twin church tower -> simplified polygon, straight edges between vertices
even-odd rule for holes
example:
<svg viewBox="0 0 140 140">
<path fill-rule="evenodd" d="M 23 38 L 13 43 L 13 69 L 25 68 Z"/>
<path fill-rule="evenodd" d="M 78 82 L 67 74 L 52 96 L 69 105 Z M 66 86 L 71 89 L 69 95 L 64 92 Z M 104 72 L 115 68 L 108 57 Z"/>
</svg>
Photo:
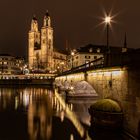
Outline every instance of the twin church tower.
<svg viewBox="0 0 140 140">
<path fill-rule="evenodd" d="M 33 18 L 31 22 L 31 28 L 29 32 L 28 45 L 28 55 L 29 69 L 32 70 L 39 70 L 48 71 L 53 70 L 54 66 L 53 55 L 53 28 L 51 26 L 51 19 L 49 14 L 48 11 L 44 14 L 43 25 L 40 32 L 38 28 L 38 22 L 35 16 Z"/>
</svg>

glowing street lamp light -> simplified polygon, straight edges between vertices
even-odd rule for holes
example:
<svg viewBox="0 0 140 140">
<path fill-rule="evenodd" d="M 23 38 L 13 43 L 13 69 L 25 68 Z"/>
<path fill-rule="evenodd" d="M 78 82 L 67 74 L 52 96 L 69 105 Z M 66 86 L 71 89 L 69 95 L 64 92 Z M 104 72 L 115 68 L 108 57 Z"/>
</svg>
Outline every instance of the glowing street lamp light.
<svg viewBox="0 0 140 140">
<path fill-rule="evenodd" d="M 111 20 L 111 18 L 112 17 L 109 16 L 105 17 L 105 22 L 106 24 L 110 24 Z"/>
</svg>

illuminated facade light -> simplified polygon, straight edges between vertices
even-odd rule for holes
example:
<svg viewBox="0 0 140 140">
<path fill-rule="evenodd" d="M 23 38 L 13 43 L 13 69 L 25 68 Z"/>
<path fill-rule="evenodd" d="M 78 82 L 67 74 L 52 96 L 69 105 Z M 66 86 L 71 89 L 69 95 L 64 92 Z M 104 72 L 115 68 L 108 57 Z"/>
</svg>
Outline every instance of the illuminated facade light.
<svg viewBox="0 0 140 140">
<path fill-rule="evenodd" d="M 71 55 L 74 56 L 74 52 L 71 52 Z"/>
</svg>

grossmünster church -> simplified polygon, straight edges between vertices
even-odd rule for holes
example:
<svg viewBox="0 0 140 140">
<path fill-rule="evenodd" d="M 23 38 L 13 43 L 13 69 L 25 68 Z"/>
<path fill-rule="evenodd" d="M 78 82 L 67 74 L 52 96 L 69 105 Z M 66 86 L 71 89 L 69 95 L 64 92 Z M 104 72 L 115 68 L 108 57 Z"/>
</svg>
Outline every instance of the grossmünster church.
<svg viewBox="0 0 140 140">
<path fill-rule="evenodd" d="M 34 16 L 32 19 L 31 24 L 31 28 L 28 34 L 28 57 L 29 69 L 32 70 L 33 70 L 52 71 L 57 70 L 61 68 L 62 70 L 62 65 L 59 64 L 63 64 L 63 67 L 66 66 L 66 54 L 62 53 L 59 52 L 54 49 L 53 40 L 53 29 L 51 25 L 51 19 L 49 14 L 48 11 L 47 11 L 44 16 L 43 23 L 42 28 L 41 26 L 41 31 L 39 31 L 38 26 L 38 21 L 36 17 Z"/>
</svg>

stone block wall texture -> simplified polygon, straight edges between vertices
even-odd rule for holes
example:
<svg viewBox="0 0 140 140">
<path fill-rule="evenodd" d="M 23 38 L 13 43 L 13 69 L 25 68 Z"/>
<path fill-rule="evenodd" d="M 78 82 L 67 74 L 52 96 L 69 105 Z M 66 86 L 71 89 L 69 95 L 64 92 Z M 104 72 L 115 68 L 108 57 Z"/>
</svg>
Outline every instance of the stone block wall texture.
<svg viewBox="0 0 140 140">
<path fill-rule="evenodd" d="M 124 130 L 130 134 L 135 137 L 139 137 L 140 133 L 140 85 L 140 74 L 139 69 L 119 68 L 113 68 L 109 69 L 103 69 L 88 71 L 86 73 L 82 73 L 72 74 L 65 76 L 57 77 L 56 80 L 62 81 L 62 83 L 66 80 L 70 82 L 72 81 L 73 84 L 79 81 L 84 80 L 85 80 L 92 85 L 101 98 L 111 98 L 117 100 L 122 107 L 123 108 L 124 116 L 124 125 L 123 123 Z"/>
</svg>

